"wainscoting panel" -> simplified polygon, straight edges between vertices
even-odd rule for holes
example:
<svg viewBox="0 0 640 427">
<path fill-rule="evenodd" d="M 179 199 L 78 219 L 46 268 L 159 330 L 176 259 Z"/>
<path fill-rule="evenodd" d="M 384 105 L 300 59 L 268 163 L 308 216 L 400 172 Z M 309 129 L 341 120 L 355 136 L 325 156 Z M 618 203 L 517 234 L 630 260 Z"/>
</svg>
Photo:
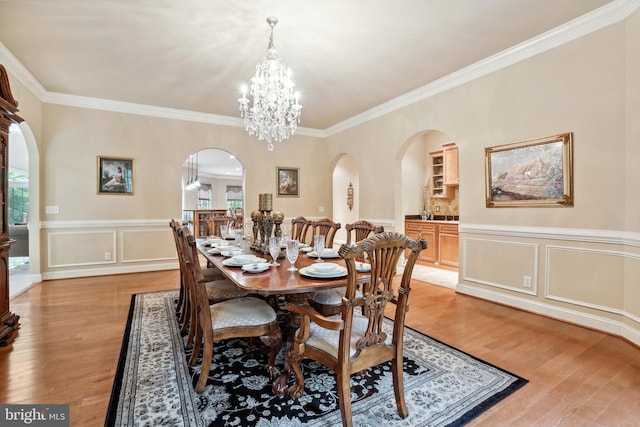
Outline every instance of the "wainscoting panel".
<svg viewBox="0 0 640 427">
<path fill-rule="evenodd" d="M 114 230 L 104 230 L 102 231 L 68 231 L 52 232 L 48 234 L 47 247 L 49 268 L 85 266 L 90 265 L 116 264 L 116 234 Z"/>
<path fill-rule="evenodd" d="M 460 223 L 459 228 L 461 244 L 460 279 L 456 288 L 457 292 L 485 299 L 618 335 L 640 346 L 640 246 L 640 233 L 614 230 L 574 229 Z M 530 295 L 517 294 L 518 276 L 529 275 L 532 270 L 539 272 L 540 282 L 540 292 Z M 540 248 L 540 266 L 526 249 Z M 537 282 L 532 276 L 532 289 L 536 290 Z"/>
<path fill-rule="evenodd" d="M 512 241 L 465 237 L 462 241 L 463 261 L 462 276 L 463 280 L 477 283 L 530 295 L 537 295 L 538 285 L 538 244 L 516 242 Z M 465 256 L 470 253 L 483 255 L 481 256 Z"/>
<path fill-rule="evenodd" d="M 624 288 L 618 285 L 624 281 L 624 253 L 615 251 L 599 250 L 577 247 L 549 245 L 546 248 L 547 274 L 545 294 L 546 298 L 617 314 L 621 314 L 624 307 Z"/>
<path fill-rule="evenodd" d="M 124 263 L 173 260 L 177 259 L 177 255 L 174 238 L 171 230 L 168 226 L 161 229 L 127 230 L 121 230 L 121 262 Z"/>
</svg>

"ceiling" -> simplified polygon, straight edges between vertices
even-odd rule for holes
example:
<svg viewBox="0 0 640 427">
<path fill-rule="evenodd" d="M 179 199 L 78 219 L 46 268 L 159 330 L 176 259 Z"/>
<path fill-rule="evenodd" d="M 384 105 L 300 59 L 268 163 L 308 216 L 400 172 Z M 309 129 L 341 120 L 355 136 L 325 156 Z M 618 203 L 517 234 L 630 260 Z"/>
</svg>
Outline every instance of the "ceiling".
<svg viewBox="0 0 640 427">
<path fill-rule="evenodd" d="M 83 97 L 101 102 L 116 101 L 211 115 L 239 123 L 238 100 L 241 86 L 250 81 L 258 60 L 265 52 L 269 38 L 268 15 L 279 19 L 274 36 L 275 45 L 284 61 L 291 68 L 303 107 L 299 132 L 327 129 L 469 66 L 527 41 L 608 4 L 623 4 L 629 0 L 371 0 L 365 2 L 338 0 L 181 0 L 0 0 L 0 59 L 10 57 L 48 98 Z"/>
</svg>

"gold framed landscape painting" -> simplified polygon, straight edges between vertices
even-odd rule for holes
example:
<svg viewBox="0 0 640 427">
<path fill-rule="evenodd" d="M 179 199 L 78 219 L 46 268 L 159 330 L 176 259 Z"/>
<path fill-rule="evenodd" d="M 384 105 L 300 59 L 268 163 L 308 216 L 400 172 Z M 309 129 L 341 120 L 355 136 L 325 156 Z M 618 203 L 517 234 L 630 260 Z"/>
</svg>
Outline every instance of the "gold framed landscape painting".
<svg viewBox="0 0 640 427">
<path fill-rule="evenodd" d="M 121 158 L 98 156 L 97 160 L 98 162 L 97 168 L 98 172 L 97 177 L 98 194 L 109 194 L 134 195 L 133 181 L 134 169 L 134 163 L 133 159 Z"/>
<path fill-rule="evenodd" d="M 573 136 L 571 132 L 485 148 L 486 207 L 570 207 L 574 204 L 573 185 Z"/>
</svg>

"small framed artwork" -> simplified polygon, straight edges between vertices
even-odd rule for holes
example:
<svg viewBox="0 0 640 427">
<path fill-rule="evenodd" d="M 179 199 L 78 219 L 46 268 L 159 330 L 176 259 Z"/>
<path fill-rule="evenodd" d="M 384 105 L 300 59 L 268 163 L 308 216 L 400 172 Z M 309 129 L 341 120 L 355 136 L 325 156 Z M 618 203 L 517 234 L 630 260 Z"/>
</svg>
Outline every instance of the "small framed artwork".
<svg viewBox="0 0 640 427">
<path fill-rule="evenodd" d="M 134 160 L 132 159 L 109 157 L 98 156 L 97 161 L 98 162 L 97 169 L 98 173 L 97 180 L 98 194 L 109 194 L 134 195 L 133 181 L 134 171 Z"/>
<path fill-rule="evenodd" d="M 299 169 L 297 168 L 277 167 L 276 177 L 277 181 L 277 191 L 276 195 L 279 197 L 299 197 Z"/>
<path fill-rule="evenodd" d="M 485 148 L 486 207 L 572 207 L 574 202 L 573 187 L 573 133 L 564 133 L 556 135 Z"/>
</svg>

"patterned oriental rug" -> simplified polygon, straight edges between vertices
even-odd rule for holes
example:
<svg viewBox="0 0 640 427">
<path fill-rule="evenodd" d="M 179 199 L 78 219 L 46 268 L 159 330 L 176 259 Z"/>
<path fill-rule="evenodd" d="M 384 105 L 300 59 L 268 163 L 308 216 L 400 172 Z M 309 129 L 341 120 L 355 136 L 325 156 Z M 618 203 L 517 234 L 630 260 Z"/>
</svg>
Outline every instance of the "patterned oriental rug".
<svg viewBox="0 0 640 427">
<path fill-rule="evenodd" d="M 105 426 L 251 426 L 265 427 L 286 426 L 340 426 L 341 422 L 334 373 L 309 359 L 305 361 L 305 394 L 298 400 L 276 396 L 272 391 L 266 368 L 267 355 L 257 351 L 247 352 L 247 341 L 234 339 L 221 342 L 215 349 L 214 362 L 205 391 L 198 396 L 193 389 L 199 373 L 199 365 L 190 368 L 186 362 L 190 354 L 185 352 L 175 315 L 176 290 L 134 295 L 106 419 Z M 358 426 L 462 426 L 527 383 L 525 379 L 500 369 L 407 327 L 405 331 L 404 368 L 405 394 L 410 416 L 403 420 L 397 414 L 389 365 L 380 365 L 352 378 L 353 421 Z M 282 367 L 284 355 L 282 351 L 277 364 Z M 387 320 L 385 327 L 391 328 L 392 322 Z"/>
</svg>

